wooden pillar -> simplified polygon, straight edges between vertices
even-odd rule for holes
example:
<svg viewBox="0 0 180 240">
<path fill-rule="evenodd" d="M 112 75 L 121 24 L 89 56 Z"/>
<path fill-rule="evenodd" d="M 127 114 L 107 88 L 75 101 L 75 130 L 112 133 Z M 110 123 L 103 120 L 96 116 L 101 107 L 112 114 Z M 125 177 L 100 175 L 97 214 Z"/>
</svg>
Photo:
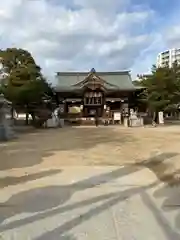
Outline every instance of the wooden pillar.
<svg viewBox="0 0 180 240">
<path fill-rule="evenodd" d="M 64 105 L 64 114 L 67 115 L 68 113 L 68 104 L 65 100 Z"/>
<path fill-rule="evenodd" d="M 121 104 L 122 105 L 120 100 L 119 104 L 120 106 L 119 107 L 120 117 L 119 124 L 122 124 L 122 113 L 121 106 L 122 108 Z"/>
<path fill-rule="evenodd" d="M 128 102 L 126 102 L 122 104 L 123 114 L 123 120 L 124 126 L 128 127 L 129 125 L 129 106 Z"/>
</svg>

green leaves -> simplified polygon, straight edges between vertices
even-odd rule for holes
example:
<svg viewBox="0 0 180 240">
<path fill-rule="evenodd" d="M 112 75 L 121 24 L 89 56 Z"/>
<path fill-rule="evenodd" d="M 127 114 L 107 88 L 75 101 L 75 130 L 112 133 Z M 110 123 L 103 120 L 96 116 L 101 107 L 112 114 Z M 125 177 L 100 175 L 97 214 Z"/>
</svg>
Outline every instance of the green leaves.
<svg viewBox="0 0 180 240">
<path fill-rule="evenodd" d="M 175 63 L 174 64 L 171 68 L 167 67 L 161 68 L 156 68 L 154 65 L 152 69 L 152 74 L 146 78 L 141 79 L 139 84 L 144 87 L 145 87 L 145 90 L 141 93 L 140 97 L 141 101 L 146 102 L 149 108 L 153 110 L 154 111 L 160 111 L 169 109 L 173 107 L 174 108 L 180 101 L 180 66 Z"/>
<path fill-rule="evenodd" d="M 3 65 L 3 69 L 6 73 L 10 74 L 12 70 L 18 68 L 16 67 L 23 66 L 36 65 L 34 60 L 30 53 L 27 51 L 22 49 L 12 48 L 8 48 L 5 50 L 0 50 L 0 54 L 1 64 Z"/>
<path fill-rule="evenodd" d="M 43 77 L 41 73 L 41 68 L 36 64 L 34 59 L 28 51 L 21 49 L 9 48 L 5 50 L 0 50 L 0 61 L 2 65 L 2 69 L 1 71 L 5 73 L 7 77 L 6 78 L 7 85 L 3 87 L 2 91 L 4 92 L 6 98 L 13 102 L 15 104 L 26 105 L 26 106 L 32 103 L 36 102 L 37 104 L 42 101 L 43 94 L 53 94 L 50 86 Z"/>
</svg>

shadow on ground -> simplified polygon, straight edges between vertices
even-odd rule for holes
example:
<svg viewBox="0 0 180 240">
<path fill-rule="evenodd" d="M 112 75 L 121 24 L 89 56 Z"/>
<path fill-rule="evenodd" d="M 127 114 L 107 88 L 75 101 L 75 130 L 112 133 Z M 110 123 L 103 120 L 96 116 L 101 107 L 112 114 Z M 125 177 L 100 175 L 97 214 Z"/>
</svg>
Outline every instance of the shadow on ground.
<svg viewBox="0 0 180 240">
<path fill-rule="evenodd" d="M 67 234 L 69 235 L 65 235 L 61 236 L 61 239 L 59 240 L 76 240 L 76 239 L 73 235 Z M 51 238 L 51 240 L 57 240 L 57 238 Z"/>
<path fill-rule="evenodd" d="M 177 213 L 174 226 L 171 228 L 167 220 L 162 215 L 154 204 L 155 203 L 151 202 L 148 196 L 145 192 L 142 194 L 142 198 L 146 204 L 152 211 L 158 222 L 161 222 L 161 225 L 163 225 L 166 232 L 170 233 L 168 240 L 169 239 L 180 239 L 180 235 L 179 234 L 173 235 L 173 230 L 174 228 L 178 229 L 178 230 L 180 234 L 180 180 L 179 175 L 180 177 L 180 170 L 177 171 L 170 174 L 166 173 L 171 163 L 169 161 L 168 165 L 165 160 L 170 159 L 180 154 L 177 153 L 163 153 L 148 159 L 141 163 L 137 164 L 139 166 L 145 167 L 150 169 L 156 176 L 160 181 L 164 183 L 163 187 L 159 189 L 154 192 L 154 197 L 164 199 L 164 200 L 161 207 L 164 212 L 172 211 L 176 211 Z"/>
<path fill-rule="evenodd" d="M 123 167 L 118 169 L 82 180 L 69 185 L 59 185 L 37 188 L 26 191 L 21 192 L 12 196 L 9 200 L 4 203 L 0 204 L 1 209 L 0 214 L 0 223 L 7 219 L 17 214 L 24 212 L 38 212 L 43 211 L 54 208 L 58 206 L 67 202 L 72 196 L 75 192 L 82 191 L 88 189 L 107 183 L 116 179 L 132 173 L 140 169 L 130 166 L 126 166 L 128 167 Z M 23 225 L 26 221 L 26 219 L 23 219 Z M 29 218 L 34 219 L 34 216 Z M 101 196 L 100 199 L 104 199 Z M 58 211 L 57 208 L 55 211 Z M 79 206 L 81 206 L 81 202 Z M 54 210 L 53 213 L 54 214 Z"/>
<path fill-rule="evenodd" d="M 28 125 L 28 126 L 26 125 L 22 126 L 22 125 L 17 126 L 19 125 L 15 125 L 13 128 L 13 130 L 18 138 L 20 136 L 18 135 L 24 134 L 28 134 L 40 132 L 44 130 L 45 129 L 37 129 L 32 126 Z"/>
<path fill-rule="evenodd" d="M 165 125 L 170 126 L 179 126 L 180 124 L 180 120 L 168 119 L 165 120 Z"/>
<path fill-rule="evenodd" d="M 0 188 L 5 188 L 3 187 L 11 186 L 24 183 L 35 180 L 50 176 L 55 175 L 53 174 L 57 174 L 61 172 L 61 170 L 47 170 L 45 171 L 44 171 L 36 173 L 26 175 L 18 177 L 10 177 L 0 178 Z"/>
<path fill-rule="evenodd" d="M 161 179 L 165 184 L 159 189 L 154 192 L 154 197 L 159 199 L 163 199 L 163 203 L 162 203 L 161 207 L 164 212 L 172 212 L 176 213 L 176 215 L 175 220 L 173 224 L 173 228 L 179 229 L 178 230 L 180 234 L 180 176 L 180 170 L 168 175 L 163 176 L 165 177 L 161 177 Z"/>
<path fill-rule="evenodd" d="M 44 157 L 48 157 L 53 156 L 54 152 L 61 151 L 72 151 L 76 149 L 83 150 L 92 148 L 99 144 L 113 143 L 115 146 L 128 141 L 134 141 L 133 136 L 129 133 L 115 134 L 113 128 L 102 127 L 96 128 L 90 127 L 92 128 L 78 128 L 78 130 L 74 128 L 56 129 L 51 129 L 42 131 L 38 131 L 35 133 L 30 134 L 21 136 L 21 138 L 17 140 L 0 146 L 0 171 L 9 169 L 16 168 L 30 167 L 41 163 Z"/>
<path fill-rule="evenodd" d="M 47 187 L 34 189 L 22 192 L 12 196 L 9 200 L 2 204 L 0 210 L 0 220 L 2 223 L 7 219 L 21 213 L 37 213 L 35 215 L 7 223 L 0 226 L 0 231 L 2 232 L 11 229 L 11 230 L 47 218 L 63 213 L 87 206 L 91 206 L 90 210 L 76 217 L 74 217 L 68 221 L 62 224 L 57 228 L 45 233 L 35 240 L 58 239 L 64 237 L 64 239 L 73 239 L 73 237 L 65 235 L 71 230 L 77 226 L 102 212 L 121 201 L 123 201 L 137 194 L 141 195 L 143 200 L 146 205 L 152 212 L 167 238 L 168 239 L 179 240 L 180 236 L 169 224 L 164 218 L 158 210 L 156 206 L 154 206 L 146 192 L 149 189 L 159 184 L 159 181 L 153 183 L 145 187 L 132 185 L 127 190 L 119 191 L 94 197 L 95 198 L 89 198 L 80 202 L 76 202 L 72 204 L 68 204 L 67 202 L 75 192 L 81 191 L 101 185 L 137 171 L 142 167 L 139 166 L 125 166 L 125 167 L 114 170 L 110 172 L 91 177 L 69 185 L 61 186 L 49 186 Z M 94 208 L 93 203 L 102 203 Z"/>
<path fill-rule="evenodd" d="M 167 183 L 170 185 L 178 184 L 180 180 L 175 178 L 175 173 L 170 174 L 165 172 L 167 171 L 170 166 L 171 163 L 169 161 L 168 163 L 164 160 L 168 160 L 179 155 L 179 153 L 173 152 L 169 152 L 165 153 L 162 153 L 155 156 L 151 157 L 146 160 L 135 164 L 137 166 L 145 167 L 151 170 L 156 176 L 160 181 Z M 173 162 L 172 163 L 173 165 Z"/>
</svg>

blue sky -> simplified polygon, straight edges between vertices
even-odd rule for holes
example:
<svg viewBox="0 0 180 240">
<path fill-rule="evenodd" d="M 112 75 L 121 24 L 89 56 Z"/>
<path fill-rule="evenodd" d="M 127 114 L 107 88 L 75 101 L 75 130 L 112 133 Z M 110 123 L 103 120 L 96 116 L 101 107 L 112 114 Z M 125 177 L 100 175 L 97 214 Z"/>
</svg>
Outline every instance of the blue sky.
<svg viewBox="0 0 180 240">
<path fill-rule="evenodd" d="M 141 3 L 142 2 L 149 6 L 149 8 L 150 8 L 156 11 L 162 16 L 164 17 L 165 16 L 169 16 L 173 14 L 173 13 L 177 8 L 179 4 L 179 1 L 177 0 L 144 0 L 146 1 L 139 0 L 135 1 L 137 0 L 133 1 L 135 2 L 139 2 L 140 5 Z"/>
<path fill-rule="evenodd" d="M 97 71 L 120 70 L 128 69 L 132 71 L 133 78 L 140 73 L 148 73 L 155 62 L 158 52 L 162 51 L 168 48 L 180 47 L 180 26 L 179 22 L 180 4 L 180 0 L 76 0 L 7 0 L 1 3 L 0 14 L 0 40 L 1 48 L 12 47 L 20 47 L 29 50 L 33 55 L 42 68 L 44 73 L 52 78 L 56 71 L 65 71 L 78 70 L 87 71 L 94 67 Z"/>
</svg>

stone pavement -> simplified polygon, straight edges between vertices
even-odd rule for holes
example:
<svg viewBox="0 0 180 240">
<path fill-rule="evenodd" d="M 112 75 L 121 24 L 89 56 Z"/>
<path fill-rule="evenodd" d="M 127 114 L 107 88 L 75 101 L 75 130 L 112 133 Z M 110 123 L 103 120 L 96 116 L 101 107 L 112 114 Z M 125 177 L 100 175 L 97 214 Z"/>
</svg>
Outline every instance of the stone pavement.
<svg viewBox="0 0 180 240">
<path fill-rule="evenodd" d="M 13 176 L 8 176 L 9 182 L 9 186 L 1 186 L 0 197 L 1 201 L 0 206 L 0 228 L 1 238 L 7 240 L 87 240 L 154 240 L 176 240 L 180 239 L 180 211 L 177 205 L 180 193 L 178 187 L 170 188 L 159 182 L 154 174 L 149 169 L 128 165 L 123 167 L 117 166 L 110 167 L 104 166 L 64 167 L 60 169 L 52 170 L 42 169 L 33 175 L 24 176 L 24 182 L 20 181 L 13 184 Z"/>
</svg>

